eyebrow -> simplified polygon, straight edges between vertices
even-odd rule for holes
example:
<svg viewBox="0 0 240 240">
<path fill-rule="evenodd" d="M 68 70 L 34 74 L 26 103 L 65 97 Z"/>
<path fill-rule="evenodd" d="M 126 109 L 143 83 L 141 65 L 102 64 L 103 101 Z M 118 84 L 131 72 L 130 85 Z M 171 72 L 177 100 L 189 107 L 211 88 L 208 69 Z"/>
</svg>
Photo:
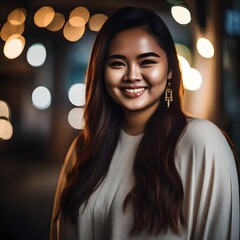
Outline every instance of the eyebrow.
<svg viewBox="0 0 240 240">
<path fill-rule="evenodd" d="M 146 53 L 141 54 L 136 58 L 140 59 L 138 58 L 152 57 L 156 57 L 160 58 L 161 57 L 157 54 L 153 52 L 148 52 Z"/>
<path fill-rule="evenodd" d="M 160 58 L 161 57 L 157 54 L 153 52 L 146 52 L 148 53 L 144 53 L 137 56 L 137 59 L 139 59 L 147 57 L 156 57 Z M 126 57 L 122 55 L 116 54 L 114 54 L 110 56 L 109 55 L 108 59 L 124 59 L 122 60 L 126 59 Z"/>
</svg>

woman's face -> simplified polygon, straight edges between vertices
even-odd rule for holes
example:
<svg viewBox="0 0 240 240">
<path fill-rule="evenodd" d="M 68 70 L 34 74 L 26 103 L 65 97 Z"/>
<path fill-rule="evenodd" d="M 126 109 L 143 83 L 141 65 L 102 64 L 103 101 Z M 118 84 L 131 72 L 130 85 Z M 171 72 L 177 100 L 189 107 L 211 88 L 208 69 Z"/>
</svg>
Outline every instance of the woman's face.
<svg viewBox="0 0 240 240">
<path fill-rule="evenodd" d="M 125 30 L 117 34 L 112 40 L 110 44 L 107 56 L 107 60 L 105 65 L 104 78 L 107 90 L 112 99 L 119 105 L 121 106 L 125 113 L 129 111 L 149 111 L 153 113 L 160 104 L 160 97 L 164 92 L 166 85 L 167 78 L 171 78 L 172 73 L 168 71 L 168 63 L 166 54 L 162 48 L 160 47 L 155 39 L 145 31 L 140 28 L 135 28 L 133 29 Z"/>
</svg>

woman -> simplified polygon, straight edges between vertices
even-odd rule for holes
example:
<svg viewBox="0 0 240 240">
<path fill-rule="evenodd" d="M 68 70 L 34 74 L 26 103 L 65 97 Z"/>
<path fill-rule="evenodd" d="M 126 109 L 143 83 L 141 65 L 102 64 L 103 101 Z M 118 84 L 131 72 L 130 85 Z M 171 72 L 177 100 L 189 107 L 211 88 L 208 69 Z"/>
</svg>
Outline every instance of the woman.
<svg viewBox="0 0 240 240">
<path fill-rule="evenodd" d="M 166 26 L 158 16 L 149 10 L 129 7 L 118 11 L 107 20 L 95 40 L 89 65 L 86 83 L 86 103 L 84 115 L 84 128 L 74 142 L 62 170 L 55 200 L 51 238 L 88 240 L 95 239 L 170 239 L 239 239 L 239 195 L 237 173 L 233 154 L 224 136 L 216 126 L 207 120 L 193 119 L 187 118 L 182 111 L 180 99 L 182 88 L 181 76 L 173 40 Z"/>
</svg>

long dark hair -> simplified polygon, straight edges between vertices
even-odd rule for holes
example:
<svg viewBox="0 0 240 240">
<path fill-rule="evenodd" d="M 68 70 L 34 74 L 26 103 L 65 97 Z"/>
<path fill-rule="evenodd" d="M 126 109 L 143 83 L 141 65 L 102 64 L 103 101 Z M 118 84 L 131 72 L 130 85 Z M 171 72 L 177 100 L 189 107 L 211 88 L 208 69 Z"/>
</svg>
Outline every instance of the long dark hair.
<svg viewBox="0 0 240 240">
<path fill-rule="evenodd" d="M 93 47 L 86 79 L 86 102 L 84 114 L 85 126 L 79 137 L 77 148 L 77 163 L 69 174 L 67 184 L 61 196 L 61 209 L 65 217 L 69 217 L 72 221 L 76 223 L 80 206 L 87 203 L 90 196 L 96 189 L 105 177 L 118 141 L 122 120 L 122 110 L 110 97 L 106 89 L 103 75 L 109 43 L 116 34 L 127 29 L 139 27 L 143 29 L 154 37 L 160 46 L 166 53 L 169 66 L 172 72 L 173 101 L 169 109 L 166 106 L 163 95 L 160 100 L 160 106 L 151 117 L 145 128 L 144 134 L 137 151 L 133 168 L 135 182 L 133 188 L 126 197 L 123 207 L 124 212 L 129 206 L 133 211 L 134 221 L 131 233 L 136 235 L 145 230 L 151 234 L 155 234 L 166 230 L 170 227 L 172 231 L 179 233 L 179 221 L 183 223 L 182 211 L 183 195 L 182 183 L 174 162 L 175 148 L 179 138 L 186 125 L 186 118 L 181 109 L 180 95 L 183 89 L 176 51 L 170 32 L 160 17 L 150 10 L 127 7 L 119 10 L 106 21 L 97 36 Z"/>
</svg>

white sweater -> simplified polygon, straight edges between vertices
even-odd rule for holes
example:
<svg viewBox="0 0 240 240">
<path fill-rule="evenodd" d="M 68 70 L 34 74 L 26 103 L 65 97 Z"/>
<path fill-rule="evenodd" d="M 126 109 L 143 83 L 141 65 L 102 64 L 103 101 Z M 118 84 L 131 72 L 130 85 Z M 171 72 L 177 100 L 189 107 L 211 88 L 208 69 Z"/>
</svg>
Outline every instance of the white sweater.
<svg viewBox="0 0 240 240">
<path fill-rule="evenodd" d="M 132 168 L 137 148 L 143 134 L 136 136 L 131 136 L 122 131 L 119 140 L 117 147 L 113 156 L 107 176 L 97 190 L 92 194 L 84 211 L 80 208 L 79 213 L 78 226 L 73 228 L 63 224 L 62 223 L 60 231 L 62 235 L 61 239 L 69 239 L 69 232 L 76 235 L 74 239 L 83 240 L 153 240 L 157 239 L 168 240 L 185 240 L 189 239 L 198 240 L 239 240 L 239 189 L 235 161 L 231 150 L 225 138 L 219 129 L 212 123 L 206 120 L 191 119 L 177 145 L 175 163 L 181 178 L 184 190 L 183 215 L 186 225 L 182 229 L 181 235 L 176 235 L 170 230 L 166 233 L 155 236 L 150 236 L 144 232 L 135 238 L 128 235 L 133 223 L 133 218 L 131 210 L 123 214 L 123 202 L 126 196 L 131 189 L 134 181 L 133 177 Z"/>
</svg>

